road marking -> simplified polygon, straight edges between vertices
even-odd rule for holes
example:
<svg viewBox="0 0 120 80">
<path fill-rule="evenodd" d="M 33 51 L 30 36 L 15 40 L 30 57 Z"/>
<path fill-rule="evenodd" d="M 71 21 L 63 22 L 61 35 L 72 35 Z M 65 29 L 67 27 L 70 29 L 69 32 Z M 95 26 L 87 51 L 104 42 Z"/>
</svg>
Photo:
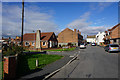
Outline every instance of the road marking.
<svg viewBox="0 0 120 80">
<path fill-rule="evenodd" d="M 69 57 L 73 57 L 75 56 L 71 56 Z"/>
<path fill-rule="evenodd" d="M 79 54 L 75 55 L 77 56 L 73 56 L 75 57 L 73 58 L 65 65 L 59 69 L 58 69 L 55 71 L 46 76 L 43 80 L 47 80 L 48 79 L 55 74 L 64 68 L 77 58 Z"/>
</svg>

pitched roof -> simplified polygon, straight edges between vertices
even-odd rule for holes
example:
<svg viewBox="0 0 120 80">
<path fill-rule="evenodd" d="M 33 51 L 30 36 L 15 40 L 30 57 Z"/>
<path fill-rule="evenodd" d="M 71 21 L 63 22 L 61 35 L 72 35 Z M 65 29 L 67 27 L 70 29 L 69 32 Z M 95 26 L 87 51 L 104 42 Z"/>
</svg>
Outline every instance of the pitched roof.
<svg viewBox="0 0 120 80">
<path fill-rule="evenodd" d="M 36 40 L 36 33 L 26 33 L 25 35 L 24 33 L 23 40 L 26 41 L 32 41 Z M 48 32 L 44 33 L 41 33 L 41 40 L 45 40 L 45 41 L 50 39 L 50 38 L 54 32 Z"/>
<path fill-rule="evenodd" d="M 108 31 L 112 31 L 113 30 L 120 25 L 120 23 L 116 25 L 110 29 L 108 29 Z"/>
<path fill-rule="evenodd" d="M 66 30 L 72 31 L 74 30 L 68 29 L 70 28 L 65 28 L 62 32 Z"/>
<path fill-rule="evenodd" d="M 87 36 L 87 38 L 95 38 L 97 36 L 93 35 L 91 36 Z"/>
</svg>

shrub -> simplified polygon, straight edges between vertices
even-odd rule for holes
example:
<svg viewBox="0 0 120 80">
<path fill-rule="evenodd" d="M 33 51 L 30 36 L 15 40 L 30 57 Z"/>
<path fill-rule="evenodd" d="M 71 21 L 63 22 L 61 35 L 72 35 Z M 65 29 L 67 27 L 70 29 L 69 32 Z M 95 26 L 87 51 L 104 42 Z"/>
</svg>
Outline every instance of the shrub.
<svg viewBox="0 0 120 80">
<path fill-rule="evenodd" d="M 22 53 L 22 51 L 26 50 L 22 47 L 17 45 L 12 45 L 10 44 L 7 48 L 7 50 L 3 49 L 3 56 L 8 56 L 18 54 Z"/>
</svg>

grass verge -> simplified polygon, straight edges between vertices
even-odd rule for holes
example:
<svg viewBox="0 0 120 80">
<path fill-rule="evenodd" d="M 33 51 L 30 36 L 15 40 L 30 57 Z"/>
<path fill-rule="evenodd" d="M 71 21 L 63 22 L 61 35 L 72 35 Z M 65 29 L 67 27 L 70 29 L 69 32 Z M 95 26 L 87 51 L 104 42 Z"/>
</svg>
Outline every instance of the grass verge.
<svg viewBox="0 0 120 80">
<path fill-rule="evenodd" d="M 49 50 L 43 50 L 46 51 L 72 51 L 76 49 L 76 47 L 71 47 L 73 48 L 69 48 L 59 49 L 54 49 L 52 50 L 53 49 Z"/>
<path fill-rule="evenodd" d="M 32 73 L 32 72 L 41 70 L 42 68 L 48 64 L 49 64 L 57 60 L 62 58 L 64 56 L 54 55 L 40 54 L 34 54 L 30 55 L 19 55 L 18 59 L 18 63 L 17 72 L 18 77 L 24 75 Z M 39 63 L 37 64 L 39 64 L 37 68 L 36 66 L 36 60 L 37 58 Z"/>
</svg>

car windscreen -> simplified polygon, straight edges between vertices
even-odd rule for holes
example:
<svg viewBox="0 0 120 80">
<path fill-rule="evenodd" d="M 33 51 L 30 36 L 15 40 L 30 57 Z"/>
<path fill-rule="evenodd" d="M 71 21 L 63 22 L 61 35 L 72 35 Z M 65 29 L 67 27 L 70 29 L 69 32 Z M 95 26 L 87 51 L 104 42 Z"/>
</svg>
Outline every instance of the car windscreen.
<svg viewBox="0 0 120 80">
<path fill-rule="evenodd" d="M 84 45 L 84 43 L 83 43 L 79 45 Z"/>
<path fill-rule="evenodd" d="M 110 45 L 110 47 L 119 47 L 119 45 Z"/>
</svg>

